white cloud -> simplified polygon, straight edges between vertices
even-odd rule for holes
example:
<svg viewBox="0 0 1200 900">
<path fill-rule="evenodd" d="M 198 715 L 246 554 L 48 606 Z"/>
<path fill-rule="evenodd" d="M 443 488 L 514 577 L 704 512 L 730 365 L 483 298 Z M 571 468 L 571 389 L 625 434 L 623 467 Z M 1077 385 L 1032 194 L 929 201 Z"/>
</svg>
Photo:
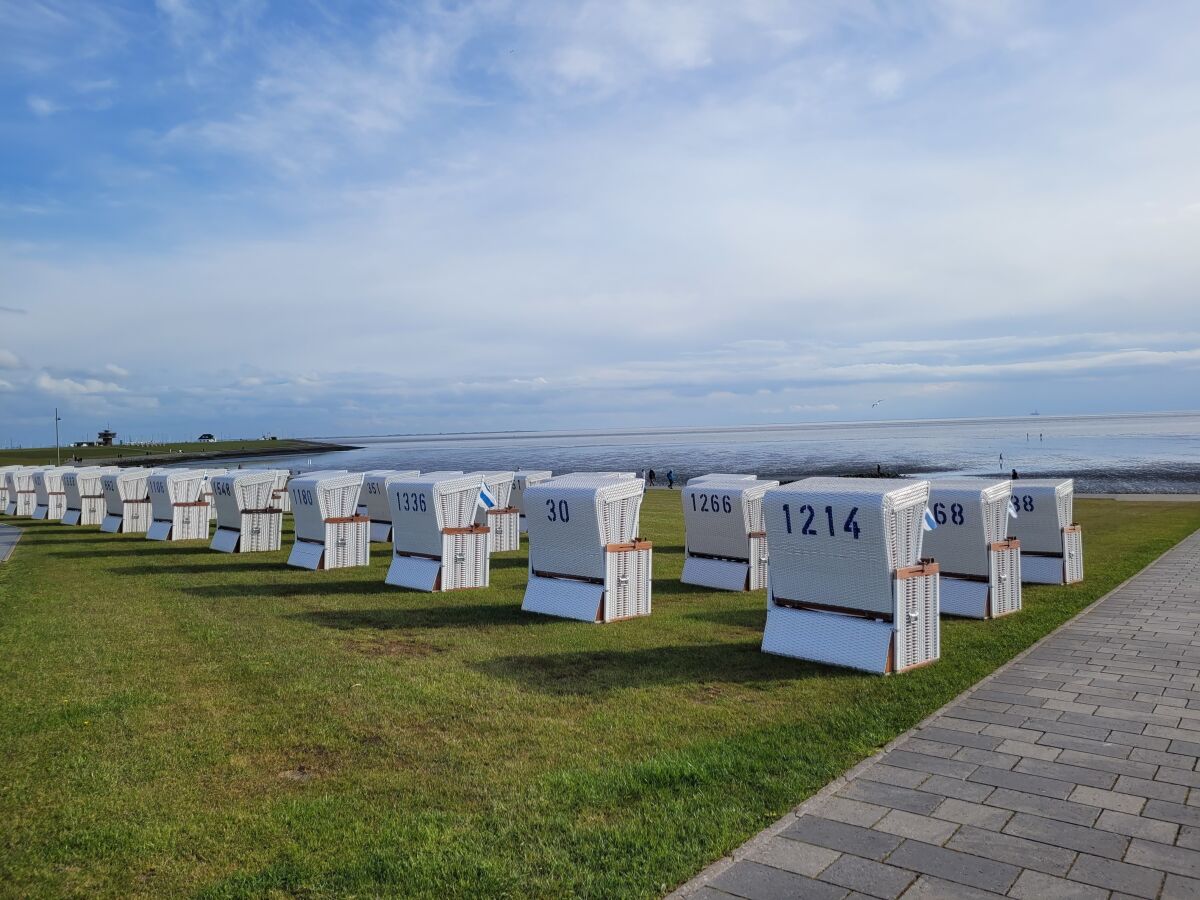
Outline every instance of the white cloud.
<svg viewBox="0 0 1200 900">
<path fill-rule="evenodd" d="M 77 379 L 65 377 L 57 378 L 43 372 L 35 380 L 35 386 L 45 393 L 67 397 L 83 395 L 123 393 L 124 389 L 115 383 L 102 381 L 92 378 Z"/>
<path fill-rule="evenodd" d="M 11 350 L 0 348 L 0 369 L 15 369 L 21 367 L 22 364 L 19 357 Z"/>
<path fill-rule="evenodd" d="M 2 379 L 0 379 L 0 392 L 13 392 L 15 389 L 14 385 L 10 382 Z"/>
<path fill-rule="evenodd" d="M 29 95 L 26 100 L 29 109 L 36 115 L 43 118 L 51 116 L 65 109 L 61 104 L 42 96 L 34 95 Z"/>
<path fill-rule="evenodd" d="M 120 378 L 125 378 L 129 377 L 130 373 L 127 369 L 113 363 L 106 363 L 103 368 L 105 372 Z"/>
</svg>

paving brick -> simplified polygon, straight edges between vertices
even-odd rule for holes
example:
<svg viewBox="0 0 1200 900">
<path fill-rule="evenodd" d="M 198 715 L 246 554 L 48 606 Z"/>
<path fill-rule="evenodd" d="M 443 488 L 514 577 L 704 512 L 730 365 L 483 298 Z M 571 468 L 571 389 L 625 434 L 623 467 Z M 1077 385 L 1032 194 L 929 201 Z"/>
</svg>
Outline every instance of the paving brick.
<svg viewBox="0 0 1200 900">
<path fill-rule="evenodd" d="M 993 900 L 1003 895 L 928 876 L 922 876 L 902 895 L 901 900 Z"/>
<path fill-rule="evenodd" d="M 955 730 L 960 730 L 969 733 L 977 733 L 981 732 L 987 723 L 978 721 L 961 719 L 948 715 L 943 715 L 934 720 L 934 724 L 940 727 Z"/>
<path fill-rule="evenodd" d="M 742 858 L 811 877 L 819 875 L 822 871 L 839 858 L 841 854 L 837 851 L 799 841 L 777 837 L 757 845 Z"/>
<path fill-rule="evenodd" d="M 968 777 L 969 781 L 1060 799 L 1068 797 L 1074 788 L 1074 784 L 1064 781 L 981 766 Z"/>
<path fill-rule="evenodd" d="M 963 748 L 956 744 L 939 742 L 918 737 L 912 737 L 899 744 L 898 749 L 945 758 L 951 758 Z"/>
<path fill-rule="evenodd" d="M 1037 722 L 1037 728 L 1046 733 L 1055 733 L 1104 741 L 1109 735 L 1112 729 L 1105 727 L 1095 727 L 1063 721 L 1061 719 L 1054 721 L 1041 721 Z"/>
<path fill-rule="evenodd" d="M 1080 784 L 1109 790 L 1115 783 L 1117 776 L 1111 773 L 1065 764 L 1033 759 L 1024 759 L 1014 768 L 1015 772 L 1055 779 L 1074 784 Z"/>
<path fill-rule="evenodd" d="M 1133 748 L 1126 745 L 1105 741 L 1099 741 L 1067 735 L 1053 734 L 1046 734 L 1039 741 L 1038 746 L 1061 749 L 1072 749 L 1117 758 L 1128 758 Z"/>
<path fill-rule="evenodd" d="M 1066 765 L 1072 765 L 1120 775 L 1142 778 L 1153 778 L 1156 766 L 1150 764 L 1107 756 L 1078 751 L 1073 749 L 1064 749 L 1056 762 Z"/>
<path fill-rule="evenodd" d="M 949 760 L 901 750 L 894 750 L 884 756 L 882 761 L 893 766 L 927 772 L 957 778 L 965 778 L 978 768 L 971 764 Z"/>
<path fill-rule="evenodd" d="M 1149 798 L 1171 802 L 1182 802 L 1186 800 L 1188 791 L 1185 787 L 1162 782 L 1120 775 L 1114 788 L 1118 792 L 1138 795 Z"/>
<path fill-rule="evenodd" d="M 1149 800 L 1143 810 L 1141 815 L 1183 825 L 1200 826 L 1200 809 L 1170 802 L 1158 800 Z"/>
<path fill-rule="evenodd" d="M 1010 891 L 1009 896 L 1018 900 L 1104 900 L 1109 896 L 1107 890 L 1070 881 L 1043 873 L 1030 870 L 1024 870 Z"/>
<path fill-rule="evenodd" d="M 1000 830 L 1013 814 L 1013 811 L 963 801 L 948 797 L 930 814 L 935 817 L 991 830 Z"/>
<path fill-rule="evenodd" d="M 936 844 L 943 844 L 958 828 L 959 824 L 900 810 L 893 810 L 874 825 L 875 829 L 906 838 L 910 838 Z"/>
<path fill-rule="evenodd" d="M 912 883 L 916 877 L 914 873 L 900 868 L 850 855 L 843 855 L 840 859 L 828 868 L 821 876 L 821 880 L 862 892 L 873 897 L 886 898 L 899 897 Z"/>
<path fill-rule="evenodd" d="M 1180 829 L 1176 840 L 1176 844 L 1187 848 L 1200 850 L 1200 827 L 1184 825 L 1179 827 Z"/>
<path fill-rule="evenodd" d="M 811 812 L 815 815 L 845 823 L 869 827 L 877 822 L 887 813 L 887 809 L 876 805 L 842 797 L 829 797 L 812 806 Z"/>
<path fill-rule="evenodd" d="M 973 721 L 985 724 L 994 724 L 1007 725 L 1013 727 L 1021 727 L 1025 720 L 1025 716 L 985 711 L 959 706 L 949 711 L 948 715 L 960 720 Z"/>
<path fill-rule="evenodd" d="M 997 753 L 1010 754 L 1022 757 L 1028 757 L 1051 761 L 1055 759 L 1061 751 L 1058 747 L 1012 740 L 1005 740 L 995 748 Z"/>
<path fill-rule="evenodd" d="M 1193 898 L 1200 898 L 1200 880 L 1188 878 L 1173 874 L 1169 874 L 1166 879 L 1162 895 L 1165 900 L 1193 900 Z"/>
<path fill-rule="evenodd" d="M 897 786 L 872 782 L 863 782 L 856 779 L 848 784 L 840 791 L 839 795 L 883 807 L 906 810 L 910 812 L 926 814 L 930 812 L 941 802 L 937 796 L 930 793 Z"/>
<path fill-rule="evenodd" d="M 1095 731 L 1105 730 L 1110 731 L 1126 731 L 1139 734 L 1149 727 L 1140 722 L 1133 722 L 1125 719 L 1117 718 L 1085 715 L 1067 712 L 1062 714 L 1058 721 L 1068 724 L 1084 726 Z"/>
<path fill-rule="evenodd" d="M 803 815 L 781 833 L 782 837 L 801 841 L 834 850 L 850 853 L 879 861 L 900 845 L 900 840 L 892 835 L 810 815 Z"/>
<path fill-rule="evenodd" d="M 1020 870 L 1017 866 L 938 847 L 934 845 L 918 841 L 906 840 L 889 858 L 889 864 L 957 883 L 1002 894 L 1014 883 Z"/>
<path fill-rule="evenodd" d="M 986 785 L 973 783 L 934 774 L 918 787 L 921 791 L 933 794 L 967 801 L 982 802 L 994 791 L 993 787 Z"/>
<path fill-rule="evenodd" d="M 1074 851 L 1117 859 L 1122 859 L 1129 844 L 1129 839 L 1123 835 L 1099 831 L 1092 827 L 1080 826 L 1022 813 L 1014 816 L 1002 831 L 1006 833 Z"/>
<path fill-rule="evenodd" d="M 1070 868 L 1076 855 L 1073 851 L 1007 834 L 975 828 L 970 826 L 962 826 L 956 834 L 945 844 L 946 848 L 1057 875 L 1065 875 Z"/>
<path fill-rule="evenodd" d="M 688 900 L 739 900 L 735 896 L 708 886 L 703 886 L 694 892 L 688 894 Z"/>
<path fill-rule="evenodd" d="M 1200 851 L 1139 839 L 1133 839 L 1125 857 L 1126 862 L 1194 878 L 1200 877 Z"/>
<path fill-rule="evenodd" d="M 987 805 L 994 806 L 1021 812 L 1026 812 L 1075 824 L 1092 825 L 1098 817 L 1100 810 L 1095 807 L 1074 802 L 1006 789 L 997 789 L 986 801 Z"/>
<path fill-rule="evenodd" d="M 1174 842 L 1178 834 L 1179 826 L 1175 824 L 1109 809 L 1102 812 L 1094 827 L 1098 829 L 1152 841 L 1170 844 Z"/>
<path fill-rule="evenodd" d="M 1068 877 L 1073 880 L 1126 893 L 1138 897 L 1155 898 L 1164 879 L 1163 873 L 1142 867 L 1081 853 L 1073 866 Z"/>
<path fill-rule="evenodd" d="M 1191 771 L 1196 762 L 1196 756 L 1139 748 L 1133 748 L 1130 753 L 1129 759 L 1140 762 L 1144 762 L 1159 766 Z"/>
<path fill-rule="evenodd" d="M 1003 725 L 987 724 L 980 734 L 1006 739 L 1019 740 L 1034 743 L 1043 735 L 1044 731 Z"/>
<path fill-rule="evenodd" d="M 965 747 L 957 750 L 953 757 L 954 760 L 965 762 L 977 765 L 983 765 L 1010 770 L 1020 761 L 1022 757 L 975 748 Z"/>
<path fill-rule="evenodd" d="M 876 763 L 866 769 L 858 775 L 854 781 L 865 780 L 905 787 L 914 788 L 930 777 L 927 773 L 897 768 L 880 763 Z"/>
<path fill-rule="evenodd" d="M 728 868 L 711 882 L 712 887 L 749 900 L 782 900 L 786 898 L 803 897 L 815 900 L 842 900 L 846 893 L 844 888 L 812 880 L 807 877 L 750 861 L 741 861 Z"/>
<path fill-rule="evenodd" d="M 1200 773 L 1187 771 L 1172 767 L 1160 767 L 1155 776 L 1155 780 L 1190 787 L 1200 787 Z"/>
<path fill-rule="evenodd" d="M 1072 794 L 1069 799 L 1074 802 L 1087 804 L 1107 809 L 1111 809 L 1131 814 L 1138 814 L 1145 805 L 1146 799 L 1135 795 L 1094 788 L 1087 786 L 1079 786 Z"/>
<path fill-rule="evenodd" d="M 918 735 L 929 740 L 988 750 L 995 749 L 1001 743 L 1003 739 L 980 734 L 961 731 L 939 727 L 932 725 L 917 732 Z"/>
</svg>

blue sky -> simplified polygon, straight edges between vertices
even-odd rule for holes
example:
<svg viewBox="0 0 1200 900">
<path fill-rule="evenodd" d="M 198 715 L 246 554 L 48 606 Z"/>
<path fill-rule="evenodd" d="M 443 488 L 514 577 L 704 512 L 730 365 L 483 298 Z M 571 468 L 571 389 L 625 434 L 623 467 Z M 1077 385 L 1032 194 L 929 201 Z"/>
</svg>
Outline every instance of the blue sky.
<svg viewBox="0 0 1200 900">
<path fill-rule="evenodd" d="M 368 433 L 767 422 L 1196 408 L 1200 374 L 1200 3 L 972 1 L 849 2 L 362 2 L 0 0 L 0 442 L 46 443 L 57 404 L 69 439 L 109 424 L 128 437 Z"/>
</svg>

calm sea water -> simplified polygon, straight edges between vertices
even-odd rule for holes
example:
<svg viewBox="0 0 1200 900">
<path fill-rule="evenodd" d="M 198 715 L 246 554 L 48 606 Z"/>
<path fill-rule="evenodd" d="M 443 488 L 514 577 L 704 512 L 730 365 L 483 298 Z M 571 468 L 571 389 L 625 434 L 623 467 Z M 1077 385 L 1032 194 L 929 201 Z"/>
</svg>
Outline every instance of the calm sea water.
<svg viewBox="0 0 1200 900">
<path fill-rule="evenodd" d="M 327 468 L 362 470 L 377 468 L 454 469 L 548 469 L 555 472 L 654 468 L 662 481 L 669 469 L 681 480 L 706 472 L 745 472 L 789 480 L 809 475 L 888 471 L 906 474 L 1006 474 L 1015 467 L 1022 477 L 1073 476 L 1080 492 L 1200 492 L 1200 413 L 1072 417 L 1032 416 L 1022 418 L 769 426 L 395 436 L 347 436 L 327 439 L 361 446 L 360 450 L 246 461 L 246 466 L 284 466 L 300 471 Z"/>
</svg>

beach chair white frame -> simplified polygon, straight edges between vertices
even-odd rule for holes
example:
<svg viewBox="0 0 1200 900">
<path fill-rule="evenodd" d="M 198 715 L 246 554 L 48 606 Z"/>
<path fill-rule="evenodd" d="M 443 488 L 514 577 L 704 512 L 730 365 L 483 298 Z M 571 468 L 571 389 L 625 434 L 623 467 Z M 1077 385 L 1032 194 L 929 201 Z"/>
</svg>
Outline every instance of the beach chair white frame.
<svg viewBox="0 0 1200 900">
<path fill-rule="evenodd" d="M 940 598 L 941 614 L 980 619 L 994 618 L 1019 612 L 1022 607 L 1021 575 L 1022 555 L 1020 540 L 1008 537 L 1008 511 L 1012 483 L 1008 480 L 961 477 L 932 478 L 929 507 L 938 526 L 924 536 L 924 554 L 938 563 L 941 575 Z"/>
<path fill-rule="evenodd" d="M 484 486 L 488 489 L 495 501 L 495 506 L 489 510 L 479 506 L 476 511 L 475 524 L 488 526 L 488 553 L 495 553 L 515 551 L 520 549 L 520 510 L 512 504 L 511 499 L 516 472 L 510 471 L 483 471 L 471 474 L 478 474 L 482 477 Z"/>
<path fill-rule="evenodd" d="M 101 479 L 104 474 L 118 472 L 119 468 L 110 466 L 90 466 L 71 469 L 63 473 L 63 486 L 66 497 L 66 509 L 60 523 L 66 525 L 100 525 L 105 517 L 107 508 Z"/>
<path fill-rule="evenodd" d="M 391 512 L 387 496 L 387 484 L 390 479 L 414 477 L 419 474 L 418 470 L 381 469 L 365 471 L 358 506 L 358 514 L 367 516 L 370 521 L 369 531 L 371 543 L 390 543 L 392 532 Z"/>
<path fill-rule="evenodd" d="M 428 592 L 439 592 L 487 587 L 490 581 L 490 559 L 488 551 L 488 527 L 474 523 L 484 477 L 480 473 L 434 472 L 388 481 L 388 497 L 392 520 L 393 556 L 385 581 L 389 585 Z"/>
<path fill-rule="evenodd" d="M 809 478 L 768 490 L 762 502 L 771 555 L 766 624 L 761 648 L 765 652 L 883 674 L 903 672 L 935 661 L 940 656 L 939 584 L 937 563 L 922 559 L 922 519 L 929 494 L 929 481 L 857 478 Z"/>
<path fill-rule="evenodd" d="M 1007 534 L 1021 541 L 1022 557 L 1022 580 L 1029 583 L 1056 584 L 1071 584 L 1081 582 L 1084 576 L 1084 565 L 1081 527 L 1073 520 L 1074 479 L 1020 479 L 1012 483 L 1012 497 L 1010 503 L 1017 517 L 1008 519 Z"/>
<path fill-rule="evenodd" d="M 369 519 L 356 513 L 357 502 L 361 489 L 363 473 L 351 473 L 344 470 L 322 470 L 301 475 L 291 479 L 289 485 L 295 533 L 295 539 L 287 565 L 312 570 L 324 570 L 370 565 Z"/>
<path fill-rule="evenodd" d="M 9 469 L 4 476 L 7 490 L 5 512 L 8 516 L 31 517 L 36 507 L 36 493 L 34 476 L 40 467 L 24 466 Z"/>
<path fill-rule="evenodd" d="M 550 470 L 519 470 L 514 473 L 513 487 L 510 496 L 509 504 L 519 511 L 519 529 L 521 533 L 527 532 L 527 525 L 524 504 L 524 493 L 527 488 L 548 480 L 554 475 Z"/>
<path fill-rule="evenodd" d="M 40 469 L 34 473 L 35 507 L 31 517 L 37 520 L 60 521 L 66 511 L 66 496 L 63 486 L 63 476 L 70 468 L 58 466 Z"/>
<path fill-rule="evenodd" d="M 172 469 L 153 472 L 146 481 L 151 504 L 151 523 L 147 531 L 147 538 L 151 540 L 168 541 L 207 540 L 209 532 L 209 502 L 204 496 L 206 481 L 204 470 Z"/>
<path fill-rule="evenodd" d="M 640 509 L 645 489 L 644 481 L 623 473 L 577 473 L 559 476 L 528 488 L 525 494 L 529 542 L 529 579 L 521 610 L 587 622 L 610 622 L 652 614 L 652 543 L 639 537 Z"/>
<path fill-rule="evenodd" d="M 762 508 L 762 499 L 768 489 L 779 486 L 778 481 L 730 476 L 703 476 L 690 480 L 681 492 L 685 529 L 685 556 L 681 583 L 732 591 L 750 591 L 765 588 L 768 580 L 769 553 Z"/>
<path fill-rule="evenodd" d="M 100 480 L 104 495 L 105 515 L 100 525 L 102 531 L 113 533 L 145 533 L 151 524 L 151 503 L 148 492 L 148 478 L 155 469 L 132 467 L 102 474 Z"/>
<path fill-rule="evenodd" d="M 210 544 L 210 549 L 227 553 L 265 552 L 279 550 L 281 545 L 283 511 L 276 505 L 277 472 L 270 470 L 242 470 L 212 477 L 211 482 L 217 514 L 217 527 Z"/>
</svg>

